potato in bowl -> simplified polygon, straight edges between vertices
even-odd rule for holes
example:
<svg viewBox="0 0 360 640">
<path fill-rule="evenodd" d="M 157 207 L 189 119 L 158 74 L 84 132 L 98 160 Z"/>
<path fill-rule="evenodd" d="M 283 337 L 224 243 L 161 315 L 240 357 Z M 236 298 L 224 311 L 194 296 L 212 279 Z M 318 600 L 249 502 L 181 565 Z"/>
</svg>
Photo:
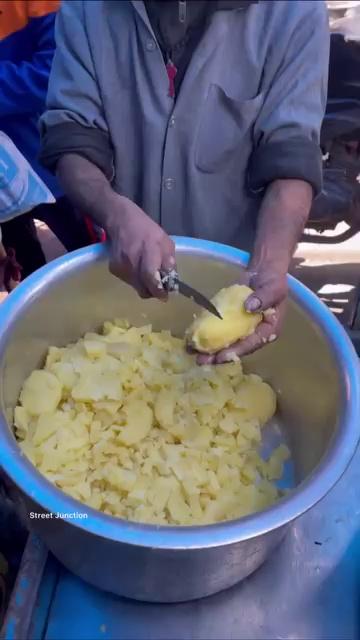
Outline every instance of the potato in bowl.
<svg viewBox="0 0 360 640">
<path fill-rule="evenodd" d="M 88 505 L 111 515 L 133 521 L 162 525 L 200 525 L 235 519 L 266 508 L 282 495 L 274 482 L 281 476 L 288 449 L 281 444 L 266 460 L 261 456 L 262 428 L 276 412 L 276 396 L 271 387 L 255 374 L 244 374 L 240 361 L 216 367 L 198 367 L 193 356 L 186 353 L 184 340 L 174 337 L 167 331 L 154 332 L 151 326 L 134 327 L 121 320 L 104 323 L 103 333 L 88 333 L 76 343 L 62 348 L 50 347 L 43 370 L 34 370 L 24 383 L 15 412 L 15 430 L 21 449 L 42 474 L 66 493 Z"/>
</svg>

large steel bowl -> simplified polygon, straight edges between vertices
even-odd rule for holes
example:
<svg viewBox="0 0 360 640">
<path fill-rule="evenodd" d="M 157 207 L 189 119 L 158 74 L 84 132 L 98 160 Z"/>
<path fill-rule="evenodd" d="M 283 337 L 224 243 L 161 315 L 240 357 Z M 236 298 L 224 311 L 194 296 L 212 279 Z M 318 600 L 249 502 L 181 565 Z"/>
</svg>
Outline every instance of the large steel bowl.
<svg viewBox="0 0 360 640">
<path fill-rule="evenodd" d="M 262 564 L 282 538 L 289 524 L 321 500 L 340 478 L 355 452 L 360 432 L 360 384 L 358 360 L 346 333 L 327 308 L 307 288 L 291 278 L 289 311 L 282 338 L 248 360 L 247 366 L 270 382 L 279 393 L 279 418 L 291 446 L 297 489 L 270 509 L 241 520 L 208 526 L 186 528 L 146 526 L 116 519 L 86 507 L 64 494 L 44 478 L 20 452 L 12 432 L 10 415 L 25 377 L 36 367 L 40 366 L 49 345 L 64 345 L 79 338 L 84 332 L 99 328 L 105 319 L 125 317 L 135 324 L 143 323 L 144 311 L 156 329 L 169 328 L 180 336 L 191 321 L 195 306 L 178 295 L 166 304 L 140 301 L 132 290 L 107 273 L 106 247 L 95 246 L 67 255 L 43 268 L 20 285 L 0 308 L 1 407 L 0 420 L 0 462 L 18 499 L 19 507 L 30 528 L 38 532 L 58 559 L 69 569 L 94 585 L 117 594 L 144 601 L 175 602 L 199 598 L 230 587 L 250 574 Z M 208 242 L 177 238 L 178 266 L 183 279 L 210 296 L 220 288 L 236 281 L 239 267 L 246 261 L 246 255 L 235 249 Z M 71 515 L 66 519 L 55 517 L 58 513 Z"/>
</svg>

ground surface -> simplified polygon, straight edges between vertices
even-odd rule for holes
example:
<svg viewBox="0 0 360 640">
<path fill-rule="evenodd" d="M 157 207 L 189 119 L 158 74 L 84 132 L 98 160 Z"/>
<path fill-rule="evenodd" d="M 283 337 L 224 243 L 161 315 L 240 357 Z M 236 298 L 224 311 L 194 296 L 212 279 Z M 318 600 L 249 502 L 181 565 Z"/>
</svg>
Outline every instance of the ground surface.
<svg viewBox="0 0 360 640">
<path fill-rule="evenodd" d="M 360 232 L 351 239 L 342 243 L 330 245 L 331 244 L 304 243 L 300 244 L 297 251 L 292 272 L 295 276 L 315 292 L 330 308 L 337 316 L 341 322 L 348 326 L 354 326 L 356 312 L 360 296 Z"/>
</svg>

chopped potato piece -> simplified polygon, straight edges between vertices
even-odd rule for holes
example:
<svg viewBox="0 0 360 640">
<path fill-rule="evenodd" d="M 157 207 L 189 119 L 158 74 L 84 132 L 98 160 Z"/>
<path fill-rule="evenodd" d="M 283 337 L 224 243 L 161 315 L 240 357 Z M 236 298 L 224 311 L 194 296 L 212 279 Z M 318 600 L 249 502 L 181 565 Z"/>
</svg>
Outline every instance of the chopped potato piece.
<svg viewBox="0 0 360 640">
<path fill-rule="evenodd" d="M 202 310 L 199 316 L 194 321 L 187 331 L 187 339 L 190 345 L 199 352 L 214 353 L 228 347 L 237 341 L 248 336 L 253 333 L 262 319 L 262 313 L 248 313 L 244 307 L 244 302 L 252 292 L 250 288 L 243 285 L 233 285 L 218 292 L 212 300 L 213 303 L 220 313 L 223 319 L 218 318 L 206 310 Z"/>
<path fill-rule="evenodd" d="M 39 415 L 45 413 L 50 413 L 56 409 L 61 399 L 62 391 L 62 387 L 55 375 L 50 372 L 43 370 L 34 370 L 24 383 L 20 396 L 20 401 L 25 410 L 32 415 Z"/>
<path fill-rule="evenodd" d="M 25 437 L 28 431 L 30 418 L 29 414 L 23 406 L 16 406 L 14 413 L 14 422 L 17 432 L 19 436 Z"/>
<path fill-rule="evenodd" d="M 41 444 L 53 435 L 57 433 L 68 421 L 66 414 L 58 412 L 59 413 L 44 413 L 38 417 L 37 423 L 34 434 L 32 440 L 33 444 L 37 446 Z"/>
<path fill-rule="evenodd" d="M 146 437 L 151 429 L 153 421 L 153 413 L 149 406 L 144 402 L 140 401 L 136 401 L 131 404 L 129 404 L 124 407 L 124 411 L 126 416 L 126 422 L 124 428 L 120 431 L 118 439 L 127 446 L 130 446 L 138 442 Z"/>
<path fill-rule="evenodd" d="M 103 371 L 100 373 L 95 369 L 81 377 L 72 390 L 72 396 L 75 400 L 87 402 L 106 400 L 111 400 L 118 401 L 122 399 L 122 386 L 121 381 L 116 373 L 112 373 L 107 371 Z"/>
<path fill-rule="evenodd" d="M 202 525 L 242 517 L 272 504 L 280 495 L 273 481 L 280 478 L 289 452 L 282 444 L 265 461 L 260 455 L 263 425 L 272 417 L 276 409 L 276 397 L 271 387 L 255 375 L 245 375 L 239 361 L 219 367 L 197 367 L 193 356 L 186 354 L 184 340 L 172 336 L 169 331 L 153 332 L 150 326 L 135 328 L 125 321 L 105 322 L 103 334 L 89 333 L 76 343 L 64 348 L 50 347 L 43 370 L 33 372 L 25 382 L 14 415 L 14 428 L 21 450 L 48 480 L 79 501 L 115 517 L 157 525 Z M 249 294 L 236 288 L 231 296 L 220 293 L 219 297 L 238 318 L 243 315 L 238 303 Z"/>
<path fill-rule="evenodd" d="M 167 504 L 167 508 L 169 512 L 171 517 L 176 524 L 183 524 L 187 522 L 190 517 L 191 513 L 190 508 L 187 504 L 182 494 L 180 487 L 173 490 L 171 494 Z"/>
<path fill-rule="evenodd" d="M 103 341 L 91 339 L 84 339 L 83 343 L 86 353 L 90 358 L 95 359 L 100 358 L 106 354 L 107 350 L 106 344 Z"/>
<path fill-rule="evenodd" d="M 115 465 L 111 465 L 108 470 L 107 474 L 107 478 L 110 484 L 122 491 L 128 492 L 132 489 L 136 482 L 137 477 L 135 472 L 130 470 L 124 469 Z"/>
<path fill-rule="evenodd" d="M 276 395 L 272 388 L 266 383 L 256 376 L 256 377 L 249 376 L 242 381 L 238 386 L 234 398 L 230 401 L 230 405 L 237 409 L 242 413 L 245 420 L 258 420 L 262 426 L 275 414 L 276 408 Z"/>
</svg>

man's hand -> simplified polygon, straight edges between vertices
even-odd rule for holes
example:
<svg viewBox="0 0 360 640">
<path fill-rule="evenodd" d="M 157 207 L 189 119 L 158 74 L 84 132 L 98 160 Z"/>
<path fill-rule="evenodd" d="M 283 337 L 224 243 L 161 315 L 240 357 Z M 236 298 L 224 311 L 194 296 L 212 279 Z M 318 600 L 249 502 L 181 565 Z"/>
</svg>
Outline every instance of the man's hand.
<svg viewBox="0 0 360 640">
<path fill-rule="evenodd" d="M 135 204 L 127 198 L 115 194 L 113 211 L 106 228 L 110 241 L 110 272 L 135 288 L 141 297 L 146 298 L 153 297 L 166 300 L 167 295 L 159 278 L 159 270 L 167 272 L 175 267 L 175 246 L 170 237 Z"/>
<path fill-rule="evenodd" d="M 84 158 L 75 154 L 63 155 L 57 165 L 57 175 L 65 192 L 78 210 L 90 216 L 106 233 L 110 242 L 110 271 L 135 288 L 142 297 L 155 297 L 159 299 L 166 299 L 167 295 L 160 281 L 159 271 L 169 271 L 175 267 L 175 245 L 168 235 L 132 201 L 114 192 L 106 177 L 99 168 Z"/>
<path fill-rule="evenodd" d="M 288 287 L 287 282 L 287 273 L 291 259 L 306 222 L 312 202 L 312 188 L 308 183 L 298 180 L 277 180 L 268 187 L 260 209 L 254 248 L 248 269 L 245 273 L 245 278 L 241 277 L 241 283 L 249 285 L 254 291 L 245 304 L 247 311 L 251 313 L 262 311 L 263 319 L 252 335 L 213 355 L 198 355 L 199 364 L 219 364 L 250 354 L 278 337 L 284 317 Z"/>
<path fill-rule="evenodd" d="M 210 355 L 200 354 L 197 359 L 199 364 L 222 364 L 255 352 L 266 344 L 276 340 L 280 331 L 285 312 L 288 287 L 286 274 L 278 272 L 274 269 L 256 272 L 245 271 L 241 278 L 239 283 L 249 285 L 255 292 L 245 301 L 245 308 L 250 313 L 263 312 L 263 319 L 253 334 L 237 342 L 229 347 L 215 354 Z"/>
</svg>

